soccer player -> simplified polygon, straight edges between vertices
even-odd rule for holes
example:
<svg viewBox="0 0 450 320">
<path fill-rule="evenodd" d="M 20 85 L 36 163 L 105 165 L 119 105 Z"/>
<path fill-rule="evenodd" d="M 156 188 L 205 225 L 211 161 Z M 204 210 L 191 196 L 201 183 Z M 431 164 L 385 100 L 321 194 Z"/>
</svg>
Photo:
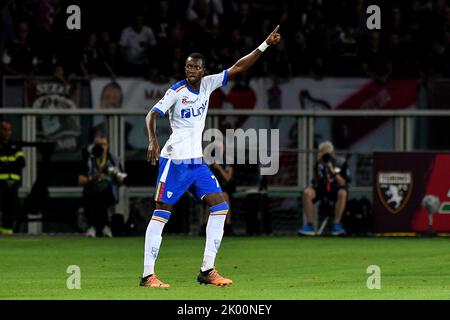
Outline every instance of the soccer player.
<svg viewBox="0 0 450 320">
<path fill-rule="evenodd" d="M 224 198 L 220 187 L 215 177 L 203 160 L 202 143 L 202 135 L 204 127 L 210 94 L 220 86 L 224 86 L 237 75 L 249 69 L 269 46 L 279 43 L 281 37 L 277 26 L 259 47 L 240 59 L 230 68 L 220 73 L 203 77 L 205 72 L 205 57 L 198 53 L 191 53 L 186 61 L 185 68 L 186 79 L 179 82 L 168 89 L 165 95 L 151 110 L 146 117 L 146 123 L 149 139 L 147 159 L 153 166 L 159 160 L 159 172 L 157 180 L 155 196 L 156 206 L 146 231 L 144 259 L 144 271 L 140 282 L 140 286 L 167 288 L 171 286 L 157 279 L 154 269 L 162 239 L 162 232 L 165 224 L 170 217 L 173 206 L 182 195 L 188 190 L 198 198 L 203 200 L 210 208 L 210 214 L 206 229 L 206 242 L 203 261 L 197 279 L 200 284 L 211 284 L 219 286 L 227 286 L 232 284 L 232 280 L 222 277 L 215 268 L 214 263 L 224 232 L 224 225 L 229 207 Z M 161 152 L 158 143 L 156 133 L 156 122 L 158 118 L 164 116 L 168 111 L 172 133 Z"/>
</svg>

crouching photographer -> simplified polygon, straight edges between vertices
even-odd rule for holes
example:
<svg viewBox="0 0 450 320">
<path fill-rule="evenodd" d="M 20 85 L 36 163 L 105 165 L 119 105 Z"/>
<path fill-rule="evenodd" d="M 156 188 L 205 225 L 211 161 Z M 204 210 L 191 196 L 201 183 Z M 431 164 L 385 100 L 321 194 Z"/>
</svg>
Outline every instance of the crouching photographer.
<svg viewBox="0 0 450 320">
<path fill-rule="evenodd" d="M 124 180 L 127 175 L 123 170 L 119 158 L 113 155 L 109 151 L 108 139 L 104 136 L 96 136 L 94 143 L 87 148 L 87 154 L 84 167 L 84 174 L 79 175 L 79 185 L 83 186 L 83 205 L 89 226 L 86 236 L 91 237 L 101 236 L 112 237 L 109 218 L 109 209 L 116 205 L 119 199 L 119 187 L 124 184 Z"/>
<path fill-rule="evenodd" d="M 348 189 L 351 178 L 348 166 L 347 159 L 336 157 L 333 144 L 329 141 L 325 141 L 319 145 L 316 162 L 314 166 L 314 174 L 312 184 L 305 189 L 303 195 L 303 205 L 306 217 L 306 223 L 303 227 L 299 229 L 298 233 L 302 235 L 311 236 L 316 234 L 313 226 L 314 216 L 314 203 L 318 202 L 334 204 L 334 213 L 333 222 L 331 228 L 331 235 L 337 236 L 345 233 L 341 221 L 344 210 L 346 206 L 348 194 Z"/>
</svg>

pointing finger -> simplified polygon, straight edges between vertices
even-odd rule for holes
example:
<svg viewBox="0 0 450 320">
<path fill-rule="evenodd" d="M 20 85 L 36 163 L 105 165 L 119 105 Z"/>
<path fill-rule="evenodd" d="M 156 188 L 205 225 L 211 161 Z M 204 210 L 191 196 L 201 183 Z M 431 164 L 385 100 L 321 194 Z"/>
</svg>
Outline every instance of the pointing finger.
<svg viewBox="0 0 450 320">
<path fill-rule="evenodd" d="M 280 26 L 281 25 L 277 25 L 275 29 L 273 30 L 271 34 L 273 34 L 277 32 Z"/>
</svg>

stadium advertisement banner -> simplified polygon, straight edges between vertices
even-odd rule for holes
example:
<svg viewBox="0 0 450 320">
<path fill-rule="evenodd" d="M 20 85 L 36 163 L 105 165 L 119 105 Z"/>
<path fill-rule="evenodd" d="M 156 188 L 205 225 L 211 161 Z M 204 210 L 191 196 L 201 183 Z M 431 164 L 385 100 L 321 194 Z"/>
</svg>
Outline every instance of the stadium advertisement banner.
<svg viewBox="0 0 450 320">
<path fill-rule="evenodd" d="M 120 108 L 148 110 L 163 97 L 170 84 L 160 84 L 154 83 L 140 79 L 126 78 L 119 78 L 115 81 L 111 81 L 111 79 L 99 78 L 90 81 L 91 90 L 91 104 L 93 108 Z M 126 137 L 127 149 L 147 149 L 148 145 L 148 141 L 146 134 L 145 124 L 142 116 L 129 116 L 126 120 Z M 94 118 L 94 130 L 105 133 L 104 118 L 99 116 Z M 158 128 L 161 138 L 170 136 L 170 128 L 168 123 L 158 124 Z"/>
<path fill-rule="evenodd" d="M 270 78 L 255 78 L 248 82 L 232 81 L 226 86 L 215 91 L 210 98 L 210 108 L 231 109 L 274 109 L 323 110 L 336 109 L 343 110 L 366 109 L 402 109 L 415 107 L 417 94 L 417 81 L 413 79 L 390 80 L 380 86 L 365 78 L 329 78 L 318 80 L 307 78 L 294 78 L 284 82 L 277 82 Z M 163 96 L 165 92 L 175 80 L 168 83 L 159 84 L 139 79 L 117 79 L 118 88 L 117 96 L 106 97 L 108 89 L 111 89 L 111 79 L 99 78 L 91 81 L 92 106 L 106 108 L 119 107 L 139 109 L 151 107 Z M 235 117 L 225 117 L 221 123 L 235 127 L 259 127 L 270 123 L 272 127 L 281 127 L 280 121 L 261 118 Z M 356 133 L 349 138 L 350 143 L 354 144 L 366 139 L 378 128 L 383 125 L 385 121 L 377 121 L 374 125 L 368 126 L 361 122 Z M 326 138 L 331 138 L 333 124 L 317 129 L 321 130 L 320 135 Z M 336 120 L 335 126 L 349 126 L 350 119 Z"/>
<path fill-rule="evenodd" d="M 80 91 L 81 83 L 78 81 L 67 82 L 55 78 L 48 80 L 27 79 L 25 83 L 25 105 L 28 107 L 44 109 L 73 109 L 78 108 L 80 99 Z M 79 138 L 81 134 L 80 120 L 78 116 L 70 115 L 53 115 L 49 116 L 43 116 L 37 117 L 37 139 L 40 141 L 50 141 L 56 143 L 55 150 L 62 152 L 71 152 L 79 150 Z"/>
<path fill-rule="evenodd" d="M 433 214 L 432 230 L 439 232 L 450 232 L 450 170 L 450 153 L 416 152 L 374 152 L 374 192 L 373 196 L 374 210 L 374 231 L 380 233 L 403 232 L 422 232 L 429 231 L 429 212 L 422 205 L 422 199 L 428 195 L 436 196 L 439 200 L 438 211 Z"/>
<path fill-rule="evenodd" d="M 294 78 L 284 82 L 277 82 L 270 78 L 255 78 L 248 82 L 238 81 L 231 81 L 227 86 L 219 88 L 211 95 L 209 107 L 213 109 L 270 109 L 327 110 L 336 109 L 343 110 L 366 109 L 396 109 L 415 108 L 417 93 L 417 81 L 413 79 L 390 80 L 381 86 L 365 78 L 329 78 L 318 80 L 307 78 Z M 159 84 L 140 79 L 119 79 L 115 82 L 118 86 L 117 97 L 106 97 L 112 83 L 110 79 L 99 78 L 91 81 L 92 103 L 93 108 L 106 108 L 121 107 L 135 109 L 150 108 L 163 96 L 165 92 L 175 80 L 168 83 Z M 339 118 L 333 121 L 329 119 L 320 119 L 316 125 L 319 135 L 325 139 L 329 139 L 333 136 L 332 128 L 345 126 L 349 131 L 349 136 L 342 138 L 348 140 L 348 144 L 363 144 L 368 139 L 375 142 L 379 138 L 385 139 L 386 134 L 373 134 L 387 124 L 388 119 L 379 119 L 371 124 L 366 121 L 359 121 L 357 128 L 351 118 Z M 270 119 L 262 117 L 229 117 L 221 119 L 221 127 L 281 128 L 286 125 L 290 128 L 296 125 L 295 119 Z M 387 147 L 385 142 L 377 142 L 382 146 Z M 394 143 L 390 140 L 389 145 Z"/>
<path fill-rule="evenodd" d="M 247 82 L 241 80 L 231 81 L 227 86 L 219 88 L 211 94 L 209 108 L 214 109 L 274 109 L 320 110 L 387 109 L 398 109 L 415 108 L 417 92 L 417 84 L 415 79 L 391 80 L 382 85 L 376 84 L 366 78 L 327 78 L 319 80 L 308 78 L 293 78 L 287 81 L 280 81 L 269 78 L 255 78 Z M 333 140 L 337 149 L 345 149 L 360 152 L 370 152 L 375 149 L 388 149 L 394 147 L 394 122 L 387 118 L 369 118 L 359 119 L 338 117 L 340 118 L 317 118 L 314 124 L 316 143 L 326 140 Z M 137 79 L 117 79 L 115 92 L 110 79 L 98 78 L 91 81 L 92 107 L 97 108 L 105 108 L 118 107 L 148 110 L 163 96 L 165 92 L 176 80 L 163 84 Z M 219 120 L 219 128 L 223 131 L 227 128 L 241 128 L 245 130 L 250 128 L 279 129 L 280 138 L 279 145 L 281 149 L 297 149 L 297 118 L 290 117 L 222 116 Z M 297 184 L 297 152 L 282 152 L 279 159 L 280 169 L 277 175 L 270 177 L 270 184 L 287 186 Z M 143 117 L 127 117 L 127 144 L 128 148 L 146 149 L 148 145 Z M 159 126 L 161 142 L 166 141 L 171 131 L 168 122 L 163 122 Z M 368 171 L 367 177 L 371 174 L 371 167 L 357 168 L 351 163 L 351 171 Z M 368 186 L 371 181 L 354 181 Z M 97 120 L 97 124 L 102 120 Z"/>
</svg>

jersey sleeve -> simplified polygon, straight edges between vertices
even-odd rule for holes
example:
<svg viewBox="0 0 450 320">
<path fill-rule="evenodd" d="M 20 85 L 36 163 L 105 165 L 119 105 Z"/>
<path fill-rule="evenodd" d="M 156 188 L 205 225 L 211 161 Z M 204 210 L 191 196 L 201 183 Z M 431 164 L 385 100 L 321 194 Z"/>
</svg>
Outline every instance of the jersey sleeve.
<svg viewBox="0 0 450 320">
<path fill-rule="evenodd" d="M 121 33 L 119 41 L 119 45 L 123 47 L 128 45 L 128 40 L 127 29 L 124 29 Z"/>
<path fill-rule="evenodd" d="M 206 83 L 209 89 L 209 90 L 213 91 L 218 88 L 227 84 L 228 80 L 228 70 L 225 70 L 220 73 L 208 76 L 207 76 L 203 79 L 206 80 Z"/>
<path fill-rule="evenodd" d="M 166 114 L 166 113 L 176 102 L 176 93 L 173 89 L 168 89 L 165 94 L 163 98 L 162 98 L 153 106 L 152 110 L 159 113 L 162 117 Z"/>
</svg>

